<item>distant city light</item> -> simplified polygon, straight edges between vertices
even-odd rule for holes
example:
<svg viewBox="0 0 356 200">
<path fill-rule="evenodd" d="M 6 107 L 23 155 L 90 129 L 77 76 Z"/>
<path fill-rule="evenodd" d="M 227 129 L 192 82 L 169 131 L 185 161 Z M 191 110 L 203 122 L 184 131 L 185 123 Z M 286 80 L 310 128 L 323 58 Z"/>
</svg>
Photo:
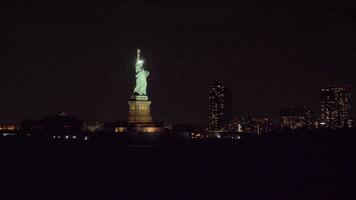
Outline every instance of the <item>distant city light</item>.
<svg viewBox="0 0 356 200">
<path fill-rule="evenodd" d="M 231 94 L 229 89 L 223 85 L 217 82 L 209 86 L 209 128 L 208 126 L 209 132 L 223 131 L 224 130 L 224 126 L 230 121 L 231 115 Z"/>
<path fill-rule="evenodd" d="M 309 108 L 305 107 L 282 107 L 280 113 L 281 111 L 280 118 L 280 124 L 282 128 L 286 128 L 294 130 L 294 129 L 303 128 L 311 128 L 312 126 L 312 112 Z"/>
<path fill-rule="evenodd" d="M 8 133 L 4 132 L 6 133 L 1 134 L 6 137 L 7 136 L 13 136 L 17 134 L 13 133 Z"/>
<path fill-rule="evenodd" d="M 351 89 L 349 85 L 345 85 L 341 86 L 329 86 L 321 89 L 321 106 L 320 119 L 324 124 L 319 123 L 327 128 L 340 128 L 344 127 L 348 128 L 352 128 L 351 109 Z"/>
</svg>

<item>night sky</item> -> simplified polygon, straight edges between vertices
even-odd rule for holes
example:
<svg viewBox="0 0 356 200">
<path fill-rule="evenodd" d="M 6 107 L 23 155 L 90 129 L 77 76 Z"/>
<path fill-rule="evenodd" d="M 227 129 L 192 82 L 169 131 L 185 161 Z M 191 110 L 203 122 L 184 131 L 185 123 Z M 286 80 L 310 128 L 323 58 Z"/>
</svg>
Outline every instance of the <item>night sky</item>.
<svg viewBox="0 0 356 200">
<path fill-rule="evenodd" d="M 137 48 L 141 49 L 146 68 L 151 72 L 148 81 L 148 94 L 152 102 L 153 119 L 184 123 L 207 124 L 208 115 L 208 87 L 213 81 L 218 80 L 226 84 L 233 92 L 233 116 L 252 114 L 271 116 L 274 121 L 278 121 L 280 106 L 309 106 L 318 114 L 320 98 L 320 88 L 328 83 L 352 83 L 354 97 L 356 93 L 356 5 L 354 0 L 333 2 L 329 1 L 224 1 L 193 3 L 198 1 L 187 1 L 179 4 L 168 1 L 157 1 L 127 2 L 115 0 L 110 3 L 73 3 L 69 1 L 50 1 L 36 4 L 31 1 L 1 1 L 0 6 L 1 61 L 0 88 L 0 123 L 17 123 L 26 118 L 36 118 L 61 112 L 78 117 L 87 122 L 102 121 L 114 121 L 126 118 L 128 110 L 127 102 L 134 88 L 134 66 Z M 355 117 L 355 102 L 353 100 L 352 109 Z"/>
</svg>

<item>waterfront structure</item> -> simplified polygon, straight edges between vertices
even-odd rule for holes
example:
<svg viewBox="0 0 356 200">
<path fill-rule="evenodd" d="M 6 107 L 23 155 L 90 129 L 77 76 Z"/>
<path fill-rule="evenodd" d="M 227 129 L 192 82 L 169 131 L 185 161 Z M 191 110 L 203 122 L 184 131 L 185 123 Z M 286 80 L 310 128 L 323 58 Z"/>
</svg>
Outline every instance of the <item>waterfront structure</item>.
<svg viewBox="0 0 356 200">
<path fill-rule="evenodd" d="M 233 132 L 252 134 L 261 134 L 270 133 L 272 130 L 272 124 L 269 117 L 263 117 L 249 116 L 247 117 L 241 117 L 233 119 L 229 126 L 229 131 Z"/>
<path fill-rule="evenodd" d="M 96 133 L 102 131 L 105 124 L 103 123 L 96 122 L 92 124 L 88 124 L 85 126 L 85 130 L 92 133 Z"/>
<path fill-rule="evenodd" d="M 0 124 L 0 132 L 3 131 L 17 131 L 19 128 L 19 126 L 14 124 Z"/>
<path fill-rule="evenodd" d="M 351 111 L 351 89 L 350 85 L 329 85 L 321 89 L 321 103 L 320 122 L 319 127 L 332 128 L 334 129 L 339 128 L 352 128 L 352 121 L 350 113 Z"/>
<path fill-rule="evenodd" d="M 209 86 L 209 124 L 208 131 L 212 133 L 213 132 L 220 132 L 224 131 L 224 127 L 230 122 L 231 116 L 231 93 L 229 89 L 225 86 L 224 85 L 217 82 L 216 82 Z"/>
<path fill-rule="evenodd" d="M 133 93 L 130 98 L 128 102 L 129 109 L 128 110 L 128 115 L 127 122 L 121 122 L 115 123 L 114 131 L 118 133 L 154 133 L 161 132 L 166 129 L 165 123 L 159 122 L 153 122 L 150 110 L 151 101 L 149 99 L 147 93 L 147 85 L 148 87 L 147 79 L 149 72 L 143 67 L 144 61 L 140 57 L 141 52 L 139 48 L 137 51 L 137 55 L 135 67 L 136 77 L 135 87 Z"/>
<path fill-rule="evenodd" d="M 150 109 L 151 101 L 148 100 L 147 91 L 147 78 L 149 74 L 149 72 L 143 68 L 143 64 L 144 62 L 140 57 L 140 49 L 138 49 L 137 52 L 137 57 L 135 66 L 136 76 L 136 83 L 133 94 L 128 102 L 129 106 L 129 110 L 128 121 L 130 123 L 147 123 L 152 122 L 152 118 L 151 116 Z"/>
<path fill-rule="evenodd" d="M 75 117 L 68 116 L 64 113 L 59 113 L 61 114 L 48 116 L 38 119 L 26 120 L 21 123 L 19 130 L 23 133 L 42 138 L 65 139 L 77 139 L 82 136 L 84 128 L 84 123 L 79 119 Z"/>
<path fill-rule="evenodd" d="M 304 128 L 311 128 L 312 126 L 312 112 L 309 108 L 305 107 L 282 107 L 280 111 L 280 124 L 281 128 L 293 129 Z"/>
</svg>

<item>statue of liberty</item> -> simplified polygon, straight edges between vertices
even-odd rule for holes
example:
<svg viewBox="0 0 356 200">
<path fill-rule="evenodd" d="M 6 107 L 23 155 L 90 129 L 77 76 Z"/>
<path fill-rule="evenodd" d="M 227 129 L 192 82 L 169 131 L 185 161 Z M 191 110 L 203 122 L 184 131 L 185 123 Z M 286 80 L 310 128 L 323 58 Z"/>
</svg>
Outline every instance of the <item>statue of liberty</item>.
<svg viewBox="0 0 356 200">
<path fill-rule="evenodd" d="M 147 83 L 147 78 L 149 74 L 149 72 L 143 68 L 143 60 L 140 60 L 140 49 L 138 49 L 137 52 L 137 58 L 135 66 L 136 78 L 136 85 L 134 91 L 134 93 L 135 95 L 146 96 L 147 92 L 146 93 Z"/>
</svg>

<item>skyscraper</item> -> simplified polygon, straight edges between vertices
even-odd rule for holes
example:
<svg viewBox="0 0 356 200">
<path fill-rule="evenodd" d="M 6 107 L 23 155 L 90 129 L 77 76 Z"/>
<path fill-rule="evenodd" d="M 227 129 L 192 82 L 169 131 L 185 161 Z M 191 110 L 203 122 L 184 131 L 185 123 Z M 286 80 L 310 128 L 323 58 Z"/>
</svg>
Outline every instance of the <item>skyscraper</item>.
<svg viewBox="0 0 356 200">
<path fill-rule="evenodd" d="M 327 128 L 341 128 L 343 127 L 348 128 L 352 128 L 352 120 L 350 115 L 351 109 L 351 94 L 350 85 L 330 85 L 321 89 L 321 106 L 320 125 Z"/>
<path fill-rule="evenodd" d="M 312 124 L 312 111 L 309 109 L 305 107 L 283 107 L 282 109 L 281 107 L 280 123 L 282 124 L 280 124 L 282 128 L 294 129 L 301 128 L 311 128 Z"/>
<path fill-rule="evenodd" d="M 230 121 L 231 117 L 231 93 L 229 89 L 225 86 L 217 82 L 214 83 L 209 86 L 209 132 L 219 132 L 224 131 L 224 126 Z"/>
</svg>

